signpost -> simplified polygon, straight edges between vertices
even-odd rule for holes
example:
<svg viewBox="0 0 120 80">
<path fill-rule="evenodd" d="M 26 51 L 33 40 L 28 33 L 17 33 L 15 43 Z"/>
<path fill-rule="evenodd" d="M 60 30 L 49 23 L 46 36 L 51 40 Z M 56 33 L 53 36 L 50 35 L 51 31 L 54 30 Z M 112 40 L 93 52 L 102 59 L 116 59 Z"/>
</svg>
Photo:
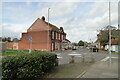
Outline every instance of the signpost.
<svg viewBox="0 0 120 80">
<path fill-rule="evenodd" d="M 29 54 L 30 52 L 31 54 L 32 48 L 32 39 L 33 41 L 32 37 L 29 38 L 30 44 Z"/>
</svg>

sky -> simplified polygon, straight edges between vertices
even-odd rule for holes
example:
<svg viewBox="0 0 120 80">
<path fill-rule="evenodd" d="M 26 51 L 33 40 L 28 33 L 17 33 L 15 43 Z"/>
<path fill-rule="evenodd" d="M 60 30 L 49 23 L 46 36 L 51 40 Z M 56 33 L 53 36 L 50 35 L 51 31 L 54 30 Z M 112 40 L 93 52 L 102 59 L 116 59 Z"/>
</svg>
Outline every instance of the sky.
<svg viewBox="0 0 120 80">
<path fill-rule="evenodd" d="M 0 16 L 0 34 L 3 38 L 4 37 L 21 38 L 21 33 L 26 32 L 27 30 L 37 18 L 42 18 L 40 17 L 45 16 L 45 20 L 48 21 L 48 8 L 50 8 L 49 15 L 49 22 L 55 25 L 59 28 L 59 27 L 63 27 L 67 35 L 67 39 L 68 39 L 72 42 L 77 42 L 81 40 L 89 42 L 97 40 L 97 34 L 99 31 L 101 29 L 108 25 L 108 11 L 109 9 L 108 4 L 108 0 L 88 0 L 90 1 L 84 0 L 62 0 L 64 1 L 57 0 L 59 1 L 53 0 L 49 1 L 45 0 L 41 0 L 37 1 L 38 0 L 31 1 L 27 0 L 27 1 L 20 0 L 22 1 L 14 0 L 5 0 L 1 3 L 0 4 L 0 13 L 2 13 L 2 16 Z M 118 27 L 118 0 L 111 0 L 111 25 Z"/>
</svg>

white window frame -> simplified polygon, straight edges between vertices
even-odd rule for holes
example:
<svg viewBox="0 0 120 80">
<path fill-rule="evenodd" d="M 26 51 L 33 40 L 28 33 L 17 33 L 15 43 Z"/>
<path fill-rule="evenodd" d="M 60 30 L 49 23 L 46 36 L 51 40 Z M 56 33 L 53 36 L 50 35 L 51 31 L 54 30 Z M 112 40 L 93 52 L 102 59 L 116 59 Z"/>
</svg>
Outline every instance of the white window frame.
<svg viewBox="0 0 120 80">
<path fill-rule="evenodd" d="M 59 41 L 60 39 L 60 32 L 59 34 Z"/>
<path fill-rule="evenodd" d="M 56 40 L 57 38 L 57 31 L 56 33 Z"/>
<path fill-rule="evenodd" d="M 54 39 L 54 32 L 52 32 L 52 39 Z"/>
<path fill-rule="evenodd" d="M 63 39 L 63 34 L 62 36 L 62 41 Z"/>
</svg>

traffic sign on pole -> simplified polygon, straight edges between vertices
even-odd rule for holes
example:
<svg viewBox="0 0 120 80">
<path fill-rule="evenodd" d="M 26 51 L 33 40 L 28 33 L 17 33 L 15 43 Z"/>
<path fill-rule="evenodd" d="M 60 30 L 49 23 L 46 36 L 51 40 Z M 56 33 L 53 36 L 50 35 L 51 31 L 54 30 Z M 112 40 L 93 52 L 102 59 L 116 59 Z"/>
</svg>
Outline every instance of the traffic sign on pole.
<svg viewBox="0 0 120 80">
<path fill-rule="evenodd" d="M 32 41 L 32 37 L 30 37 L 29 40 Z"/>
<path fill-rule="evenodd" d="M 33 41 L 32 37 L 29 38 L 30 44 L 29 54 L 30 52 L 31 54 L 32 48 L 32 39 Z"/>
</svg>

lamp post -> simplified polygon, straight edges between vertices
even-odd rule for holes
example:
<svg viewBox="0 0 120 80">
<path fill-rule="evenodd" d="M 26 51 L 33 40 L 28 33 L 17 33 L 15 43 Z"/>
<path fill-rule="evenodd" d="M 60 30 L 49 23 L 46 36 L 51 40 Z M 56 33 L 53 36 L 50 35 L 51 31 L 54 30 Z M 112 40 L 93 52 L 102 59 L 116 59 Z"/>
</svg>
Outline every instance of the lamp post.
<svg viewBox="0 0 120 80">
<path fill-rule="evenodd" d="M 47 42 L 47 50 L 50 50 L 48 49 L 49 47 L 48 48 L 49 44 L 49 14 L 50 8 L 48 8 L 48 31 Z"/>
<path fill-rule="evenodd" d="M 111 64 L 111 20 L 110 7 L 110 0 L 109 1 L 109 61 Z"/>
</svg>

